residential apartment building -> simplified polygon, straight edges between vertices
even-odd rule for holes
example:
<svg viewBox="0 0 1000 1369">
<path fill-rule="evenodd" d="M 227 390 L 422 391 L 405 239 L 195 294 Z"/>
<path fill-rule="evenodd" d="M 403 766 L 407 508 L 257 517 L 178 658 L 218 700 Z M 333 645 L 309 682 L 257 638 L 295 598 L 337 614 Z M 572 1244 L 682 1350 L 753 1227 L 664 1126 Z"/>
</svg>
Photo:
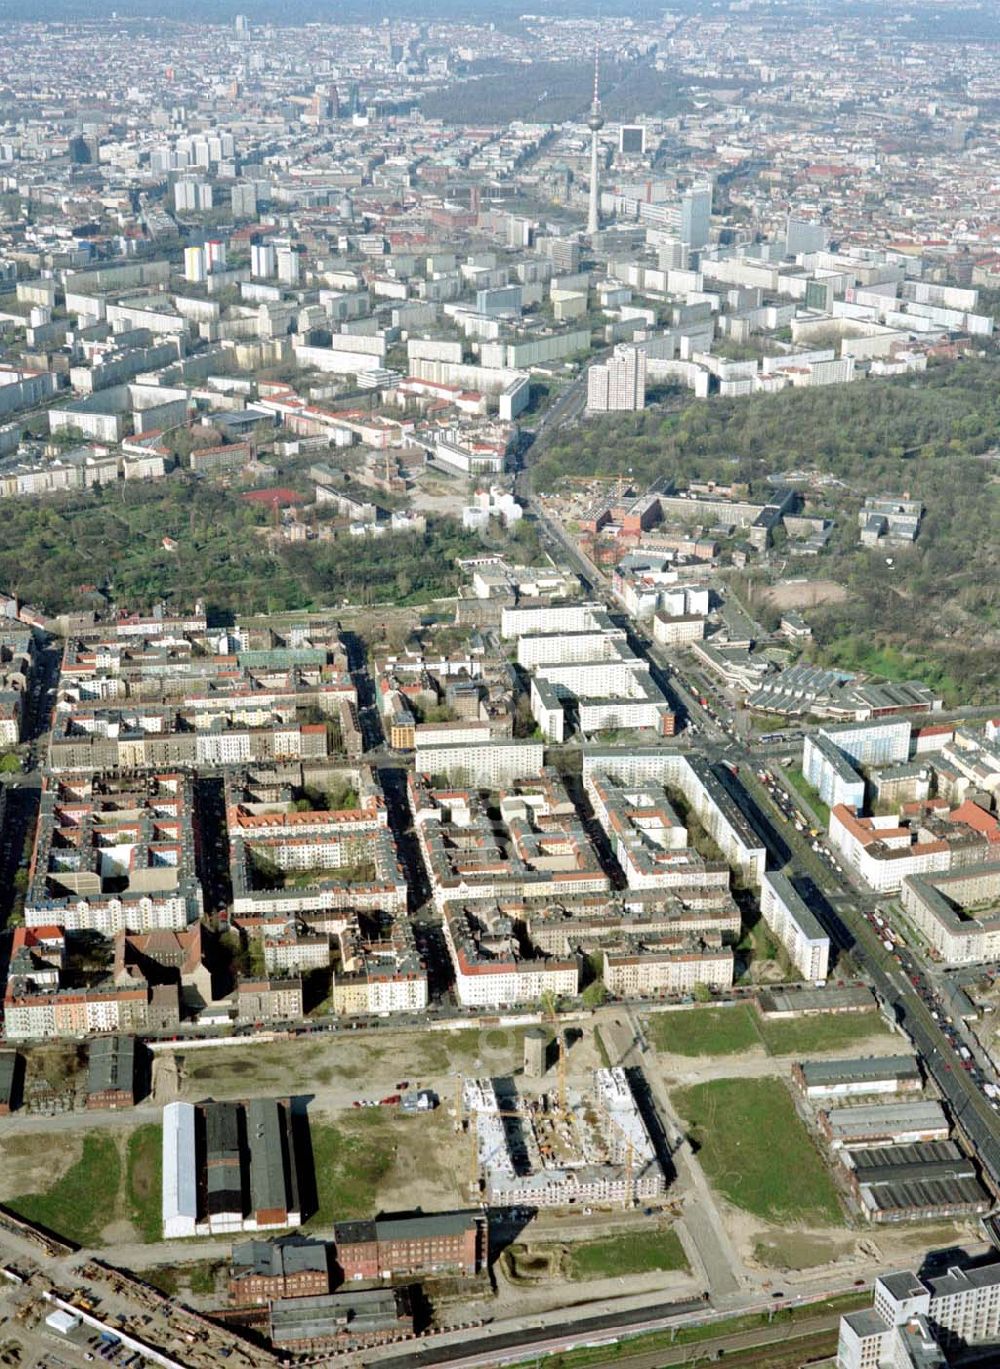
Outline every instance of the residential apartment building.
<svg viewBox="0 0 1000 1369">
<path fill-rule="evenodd" d="M 901 903 L 908 917 L 945 964 L 958 965 L 995 961 L 1000 957 L 1000 862 L 992 861 L 937 874 L 909 875 L 901 883 Z"/>
<path fill-rule="evenodd" d="M 417 744 L 415 767 L 417 774 L 441 776 L 484 789 L 495 789 L 540 772 L 543 765 L 544 743 L 533 741 L 480 740 L 471 743 Z"/>
<path fill-rule="evenodd" d="M 498 914 L 491 916 L 485 911 L 475 913 L 449 903 L 445 909 L 444 934 L 455 976 L 455 991 L 461 1005 L 495 1011 L 506 1007 L 535 1002 L 550 994 L 555 997 L 575 995 L 579 990 L 580 968 L 576 957 L 539 956 L 531 959 L 524 958 L 511 921 Z"/>
<path fill-rule="evenodd" d="M 661 748 L 586 749 L 583 758 L 582 776 L 585 786 L 592 774 L 607 774 L 619 785 L 627 786 L 641 781 L 655 781 L 661 786 L 676 789 L 697 819 L 720 848 L 724 859 L 752 884 L 759 885 L 765 868 L 766 850 L 741 810 L 739 782 L 725 767 L 714 766 L 698 755 Z"/>
<path fill-rule="evenodd" d="M 279 1023 L 300 1020 L 303 1015 L 302 980 L 295 977 L 281 978 L 275 977 L 264 979 L 240 979 L 237 984 L 235 1000 L 236 1010 L 236 1022 L 242 1024 L 256 1024 Z"/>
<path fill-rule="evenodd" d="M 1000 828 L 995 817 L 968 801 L 952 811 L 942 799 L 904 805 L 900 816 L 858 818 L 847 807 L 839 806 L 830 811 L 829 842 L 851 868 L 855 869 L 872 888 L 882 893 L 900 890 L 906 877 L 941 873 L 987 861 L 1000 840 Z"/>
<path fill-rule="evenodd" d="M 190 780 L 178 773 L 160 773 L 133 787 L 126 779 L 99 776 L 46 781 L 42 794 L 25 905 L 25 920 L 28 928 L 57 924 L 71 931 L 95 931 L 109 937 L 121 931 L 182 930 L 202 916 L 202 890 L 197 875 L 193 799 Z"/>
<path fill-rule="evenodd" d="M 592 364 L 587 373 L 587 410 L 594 413 L 617 412 L 634 412 L 644 408 L 646 385 L 646 354 L 643 348 L 627 344 L 619 344 L 606 362 Z"/>
<path fill-rule="evenodd" d="M 802 768 L 804 777 L 828 807 L 844 805 L 856 813 L 863 812 L 865 796 L 865 783 L 863 778 L 830 738 L 822 732 L 815 734 L 807 734 L 804 739 Z"/>
<path fill-rule="evenodd" d="M 760 899 L 761 914 L 769 929 L 785 950 L 792 964 L 805 981 L 817 982 L 825 980 L 828 974 L 830 945 L 829 938 L 816 917 L 804 902 L 789 878 L 780 872 L 769 871 L 764 873 L 761 884 Z"/>
<path fill-rule="evenodd" d="M 696 940 L 683 937 L 637 938 L 638 946 L 603 946 L 600 953 L 603 958 L 603 980 L 608 993 L 619 998 L 654 998 L 675 994 L 689 994 L 700 984 L 712 989 L 724 990 L 732 987 L 734 974 L 734 954 L 731 946 L 723 946 L 720 939 L 714 946 L 707 936 Z"/>
<path fill-rule="evenodd" d="M 333 974 L 332 995 L 334 1013 L 347 1016 L 423 1011 L 428 1001 L 428 981 L 426 968 L 419 956 L 412 927 L 407 918 L 376 914 L 348 916 L 339 934 L 340 968 Z"/>
<path fill-rule="evenodd" d="M 882 1275 L 875 1280 L 873 1308 L 850 1313 L 841 1318 L 837 1355 L 837 1369 L 947 1369 L 946 1351 L 982 1351 L 1000 1339 L 1000 1262 L 973 1268 L 952 1267 L 942 1274 L 920 1277 L 909 1271 Z"/>
</svg>

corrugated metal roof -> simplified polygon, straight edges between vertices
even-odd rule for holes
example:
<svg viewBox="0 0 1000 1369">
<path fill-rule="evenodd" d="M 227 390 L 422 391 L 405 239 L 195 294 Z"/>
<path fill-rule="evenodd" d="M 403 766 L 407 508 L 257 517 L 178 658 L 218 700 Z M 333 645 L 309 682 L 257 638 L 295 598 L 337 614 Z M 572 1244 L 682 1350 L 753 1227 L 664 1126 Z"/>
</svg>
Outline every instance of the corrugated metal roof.
<svg viewBox="0 0 1000 1369">
<path fill-rule="evenodd" d="M 195 1220 L 197 1216 L 196 1157 L 195 1150 L 195 1109 L 191 1103 L 175 1102 L 164 1106 L 163 1117 L 162 1214 L 165 1223 L 170 1217 L 179 1216 Z"/>
</svg>

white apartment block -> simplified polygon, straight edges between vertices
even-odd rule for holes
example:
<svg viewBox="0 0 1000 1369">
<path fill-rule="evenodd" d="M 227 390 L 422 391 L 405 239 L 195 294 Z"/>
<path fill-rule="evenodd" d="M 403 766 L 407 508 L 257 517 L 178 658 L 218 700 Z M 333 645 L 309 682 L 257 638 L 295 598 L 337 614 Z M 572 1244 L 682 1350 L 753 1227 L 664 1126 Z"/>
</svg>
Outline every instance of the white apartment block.
<svg viewBox="0 0 1000 1369">
<path fill-rule="evenodd" d="M 325 936 L 293 935 L 265 936 L 263 940 L 264 964 L 268 974 L 304 974 L 315 969 L 324 968 L 330 964 L 330 949 L 329 938 Z"/>
<path fill-rule="evenodd" d="M 416 974 L 400 969 L 397 973 L 382 966 L 372 970 L 350 975 L 334 974 L 332 987 L 333 1011 L 343 1016 L 382 1015 L 393 1013 L 422 1011 L 428 1004 L 427 972 Z"/>
<path fill-rule="evenodd" d="M 951 866 L 952 850 L 946 841 L 914 841 L 914 831 L 899 826 L 898 818 L 891 816 L 857 819 L 845 805 L 831 810 L 829 825 L 829 842 L 844 862 L 859 874 L 871 888 L 881 893 L 899 891 L 906 877 L 946 871 Z"/>
<path fill-rule="evenodd" d="M 543 634 L 604 631 L 604 625 L 611 626 L 606 610 L 601 604 L 593 602 L 578 604 L 550 604 L 533 607 L 519 607 L 503 608 L 501 616 L 501 636 L 508 640 L 525 636 Z"/>
<path fill-rule="evenodd" d="M 804 737 L 802 767 L 804 777 L 819 794 L 824 803 L 831 808 L 841 804 L 845 805 L 855 812 L 861 812 L 864 806 L 865 792 L 865 782 L 853 765 L 828 736 L 821 732 L 816 735 L 809 734 Z"/>
<path fill-rule="evenodd" d="M 760 902 L 761 914 L 768 927 L 786 951 L 792 964 L 807 981 L 818 982 L 827 978 L 829 963 L 829 939 L 818 920 L 805 904 L 785 875 L 775 872 L 764 872 L 761 884 Z"/>
<path fill-rule="evenodd" d="M 93 931 L 110 938 L 120 931 L 145 932 L 159 930 L 183 930 L 199 916 L 186 896 L 143 896 L 125 901 L 114 896 L 96 894 L 92 897 L 60 901 L 58 911 L 59 923 L 68 931 Z M 27 904 L 25 911 L 25 923 L 29 928 L 50 925 L 53 921 L 53 908 L 47 903 Z"/>
<path fill-rule="evenodd" d="M 644 408 L 646 383 L 646 354 L 644 350 L 629 344 L 619 344 L 607 362 L 594 364 L 588 369 L 587 408 L 588 412 L 633 412 Z"/>
<path fill-rule="evenodd" d="M 766 849 L 742 813 L 736 801 L 702 758 L 659 748 L 633 748 L 629 750 L 590 750 L 584 752 L 582 774 L 584 784 L 593 771 L 607 773 L 619 783 L 631 784 L 636 781 L 651 780 L 677 788 L 696 816 L 719 847 L 725 860 L 751 884 L 759 886 L 765 870 Z"/>
<path fill-rule="evenodd" d="M 462 948 L 453 945 L 449 920 L 444 921 L 446 938 L 455 972 L 456 993 L 461 1006 L 498 1010 L 527 1003 L 536 1003 L 547 994 L 557 997 L 577 995 L 579 987 L 579 973 L 575 962 L 571 965 L 563 961 L 526 961 L 514 962 L 507 959 L 493 961 L 468 959 Z"/>
<path fill-rule="evenodd" d="M 836 1369 L 947 1369 L 946 1350 L 981 1351 L 1000 1340 L 1000 1262 L 966 1270 L 954 1266 L 943 1274 L 921 1278 L 909 1271 L 883 1275 L 875 1281 L 873 1307 L 845 1315 L 840 1322 Z M 977 1363 L 993 1363 L 997 1357 L 980 1354 Z"/>
<path fill-rule="evenodd" d="M 613 642 L 625 642 L 626 634 L 624 629 L 609 626 L 606 631 L 589 631 L 520 635 L 517 645 L 517 659 L 519 664 L 528 669 L 544 664 L 554 665 L 593 662 L 612 658 L 614 651 Z"/>
<path fill-rule="evenodd" d="M 904 762 L 909 758 L 911 731 L 911 723 L 908 718 L 876 720 L 837 727 L 825 727 L 820 730 L 839 750 L 857 764 L 867 766 L 883 765 Z"/>
<path fill-rule="evenodd" d="M 901 903 L 909 918 L 945 963 L 951 965 L 975 964 L 1000 959 L 1000 863 L 991 862 L 956 869 L 942 875 L 908 876 L 902 880 Z"/>
<path fill-rule="evenodd" d="M 675 646 L 701 640 L 705 632 L 705 618 L 697 615 L 688 615 L 670 616 L 659 612 L 654 615 L 653 624 L 653 639 L 660 646 Z"/>
<path fill-rule="evenodd" d="M 542 742 L 496 740 L 471 744 L 423 745 L 417 744 L 415 769 L 418 774 L 440 775 L 477 787 L 494 789 L 522 778 L 536 775 L 543 767 L 544 747 Z"/>
</svg>

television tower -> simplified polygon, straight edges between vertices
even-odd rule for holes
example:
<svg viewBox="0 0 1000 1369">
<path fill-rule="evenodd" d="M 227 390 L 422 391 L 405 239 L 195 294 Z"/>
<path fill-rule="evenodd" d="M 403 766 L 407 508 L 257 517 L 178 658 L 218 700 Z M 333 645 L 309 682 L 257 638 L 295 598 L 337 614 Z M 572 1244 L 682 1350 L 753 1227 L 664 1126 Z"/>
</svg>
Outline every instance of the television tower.
<svg viewBox="0 0 1000 1369">
<path fill-rule="evenodd" d="M 594 63 L 594 85 L 591 109 L 587 122 L 591 132 L 591 158 L 587 234 L 593 237 L 599 230 L 598 135 L 605 122 L 601 110 L 599 95 L 599 50 L 595 48 Z"/>
</svg>

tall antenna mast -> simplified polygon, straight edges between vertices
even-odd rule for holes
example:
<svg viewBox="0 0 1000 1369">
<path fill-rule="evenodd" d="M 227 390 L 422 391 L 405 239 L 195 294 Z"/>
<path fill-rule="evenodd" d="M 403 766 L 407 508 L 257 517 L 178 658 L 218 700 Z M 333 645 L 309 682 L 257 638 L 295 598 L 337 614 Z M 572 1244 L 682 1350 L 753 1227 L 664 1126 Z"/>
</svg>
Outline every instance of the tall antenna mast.
<svg viewBox="0 0 1000 1369">
<path fill-rule="evenodd" d="M 604 124 L 599 95 L 599 49 L 595 44 L 594 63 L 594 83 L 592 104 L 588 122 L 591 133 L 591 159 L 587 232 L 592 238 L 599 230 L 599 199 L 598 166 L 599 157 L 598 134 Z"/>
</svg>

